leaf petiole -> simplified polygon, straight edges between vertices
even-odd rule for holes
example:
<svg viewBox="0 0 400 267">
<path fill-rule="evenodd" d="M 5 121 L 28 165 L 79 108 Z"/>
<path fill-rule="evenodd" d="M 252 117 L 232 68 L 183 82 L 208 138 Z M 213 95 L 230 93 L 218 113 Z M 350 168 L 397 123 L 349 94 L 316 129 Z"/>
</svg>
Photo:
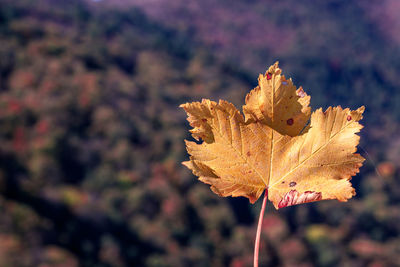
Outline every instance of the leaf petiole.
<svg viewBox="0 0 400 267">
<path fill-rule="evenodd" d="M 256 236 L 255 242 L 254 253 L 254 267 L 258 267 L 259 250 L 260 242 L 260 237 L 262 228 L 262 224 L 266 206 L 267 201 L 268 197 L 268 186 L 265 190 L 263 201 L 260 213 L 259 218 Z"/>
</svg>

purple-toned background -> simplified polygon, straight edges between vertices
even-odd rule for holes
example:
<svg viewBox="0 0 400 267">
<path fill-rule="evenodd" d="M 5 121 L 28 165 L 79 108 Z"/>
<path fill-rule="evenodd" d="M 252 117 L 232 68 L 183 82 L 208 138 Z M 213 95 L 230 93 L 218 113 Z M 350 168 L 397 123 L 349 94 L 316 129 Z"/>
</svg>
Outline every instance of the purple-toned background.
<svg viewBox="0 0 400 267">
<path fill-rule="evenodd" d="M 251 205 L 245 198 L 221 198 L 212 193 L 208 186 L 198 181 L 180 162 L 188 159 L 183 140 L 190 139 L 185 115 L 178 104 L 204 98 L 229 100 L 240 109 L 246 93 L 256 85 L 258 74 L 279 59 L 283 73 L 310 94 L 312 108 L 336 105 L 354 108 L 366 105 L 360 152 L 367 159 L 359 174 L 351 180 L 358 195 L 346 203 L 325 201 L 276 210 L 268 203 L 261 236 L 260 266 L 396 266 L 400 260 L 400 183 L 399 179 L 400 145 L 400 79 L 400 2 L 395 0 L 376 1 L 314 0 L 299 1 L 225 0 L 184 1 L 180 0 L 68 0 L 0 0 L 0 212 L 0 266 L 251 266 L 257 218 L 261 202 Z"/>
</svg>

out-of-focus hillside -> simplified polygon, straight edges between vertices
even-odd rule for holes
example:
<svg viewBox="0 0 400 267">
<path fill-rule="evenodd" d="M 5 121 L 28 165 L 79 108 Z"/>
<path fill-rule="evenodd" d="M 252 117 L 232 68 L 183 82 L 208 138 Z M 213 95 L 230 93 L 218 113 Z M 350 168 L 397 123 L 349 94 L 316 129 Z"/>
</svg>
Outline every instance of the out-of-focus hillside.
<svg viewBox="0 0 400 267">
<path fill-rule="evenodd" d="M 158 0 L 102 0 L 95 2 L 99 5 L 121 8 L 128 6 L 134 6 L 139 7 L 153 19 L 193 35 L 204 43 L 218 51 L 218 56 L 236 61 L 242 66 L 259 71 L 265 68 L 265 57 L 272 53 L 275 57 L 290 53 L 294 47 L 298 46 L 298 42 L 309 42 L 305 45 L 311 49 L 325 44 L 328 49 L 333 49 L 327 45 L 332 39 L 347 42 L 361 38 L 348 34 L 367 35 L 373 38 L 379 35 L 387 46 L 399 46 L 400 20 L 400 4 L 397 0 L 369 1 L 350 2 L 343 0 L 316 1 L 312 0 L 299 2 L 294 0 L 278 1 L 269 0 L 263 1 L 259 0 L 218 1 L 213 0 L 195 1 L 174 0 L 176 1 Z M 324 38 L 307 40 L 302 35 L 318 33 L 306 32 L 312 28 L 320 32 Z"/>
<path fill-rule="evenodd" d="M 269 26 L 254 33 L 243 31 L 250 35 L 242 40 L 223 28 L 213 34 L 219 38 L 231 38 L 232 42 L 217 46 L 201 37 L 197 17 L 206 16 L 202 13 L 171 12 L 164 4 L 164 12 L 154 13 L 167 17 L 164 22 L 131 6 L 120 8 L 104 5 L 106 0 L 100 2 L 39 0 L 0 0 L 0 212 L 0 266 L 251 266 L 256 216 L 260 204 L 252 206 L 243 198 L 219 198 L 181 166 L 180 162 L 187 158 L 183 143 L 183 138 L 190 138 L 184 112 L 177 108 L 179 104 L 204 98 L 225 99 L 240 107 L 246 92 L 255 85 L 257 73 L 278 58 L 287 77 L 294 76 L 296 85 L 302 84 L 312 96 L 313 106 L 342 104 L 354 107 L 363 104 L 367 106 L 366 128 L 363 134 L 364 146 L 378 163 L 381 177 L 377 175 L 371 162 L 367 162 L 360 175 L 352 179 L 359 195 L 346 204 L 330 201 L 283 209 L 278 212 L 269 208 L 264 222 L 260 265 L 269 266 L 392 266 L 399 262 L 400 228 L 398 164 L 400 144 L 396 137 L 400 112 L 396 107 L 400 94 L 396 75 L 399 71 L 397 46 L 377 37 L 380 33 L 369 27 L 368 20 L 361 20 L 355 4 L 337 5 L 337 11 L 329 11 L 326 5 L 342 1 L 331 1 L 309 9 L 292 3 L 293 13 L 284 2 L 274 5 L 275 12 L 289 15 L 280 16 L 254 1 L 223 6 L 224 1 L 203 1 L 209 8 L 209 21 L 220 27 L 225 17 L 227 30 L 231 21 L 237 21 L 236 27 L 248 24 L 248 16 L 271 22 Z M 270 27 L 274 33 L 266 36 L 270 40 L 287 30 L 292 39 L 282 46 L 283 39 L 274 44 L 257 39 Z M 255 46 L 246 50 L 244 41 L 254 39 Z M 182 6 L 181 1 L 170 1 L 171 8 Z M 181 14 L 188 14 L 193 20 L 180 20 Z M 172 18 L 178 19 L 183 26 L 176 25 Z M 230 37 L 220 37 L 225 31 Z M 393 162 L 379 163 L 390 158 Z"/>
<path fill-rule="evenodd" d="M 185 40 L 173 31 L 167 30 L 149 21 L 138 10 L 116 11 L 101 10 L 92 12 L 79 1 L 7 1 L 1 5 L 0 22 L 1 85 L 0 94 L 0 170 L 1 192 L 0 204 L 3 215 L 0 220 L 1 266 L 33 266 L 60 261 L 77 262 L 91 267 L 96 264 L 111 265 L 156 265 L 161 262 L 177 266 L 197 261 L 208 262 L 209 255 L 192 243 L 203 242 L 206 224 L 198 218 L 196 208 L 186 202 L 190 200 L 201 209 L 207 208 L 201 201 L 215 202 L 201 186 L 195 190 L 192 177 L 178 166 L 185 157 L 183 139 L 187 136 L 185 114 L 177 107 L 182 102 L 203 97 L 226 97 L 239 103 L 248 85 L 239 75 L 217 64 L 207 55 L 193 52 Z M 234 223 L 233 213 L 228 206 L 219 204 L 228 216 L 211 218 L 217 224 Z"/>
<path fill-rule="evenodd" d="M 184 32 L 208 47 L 218 57 L 229 61 L 234 65 L 251 73 L 260 73 L 275 60 L 279 60 L 298 85 L 302 84 L 313 96 L 312 106 L 346 105 L 354 108 L 367 103 L 367 119 L 379 124 L 388 117 L 400 121 L 400 111 L 396 105 L 400 100 L 400 83 L 397 75 L 400 68 L 400 16 L 400 3 L 395 0 L 373 1 L 355 1 L 335 0 L 323 1 L 309 0 L 300 2 L 295 0 L 277 1 L 272 0 L 264 1 L 253 0 L 225 1 L 206 0 L 200 1 L 191 1 L 177 0 L 173 1 L 161 0 L 144 1 L 140 0 L 102 0 L 98 4 L 106 6 L 113 5 L 117 7 L 136 6 L 144 10 L 148 16 L 154 20 Z"/>
</svg>

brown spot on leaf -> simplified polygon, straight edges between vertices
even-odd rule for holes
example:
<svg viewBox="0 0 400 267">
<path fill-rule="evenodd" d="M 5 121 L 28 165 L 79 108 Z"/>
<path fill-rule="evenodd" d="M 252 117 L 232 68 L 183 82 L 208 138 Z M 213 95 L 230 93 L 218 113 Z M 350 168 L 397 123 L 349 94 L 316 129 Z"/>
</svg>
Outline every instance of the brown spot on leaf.
<svg viewBox="0 0 400 267">
<path fill-rule="evenodd" d="M 350 121 L 352 118 L 349 114 L 347 117 L 347 121 Z"/>
<path fill-rule="evenodd" d="M 288 123 L 286 124 L 290 126 L 293 125 L 294 121 L 293 118 L 288 119 L 286 122 Z"/>
<path fill-rule="evenodd" d="M 269 73 L 266 73 L 266 77 L 268 81 L 269 80 L 272 78 L 272 75 Z"/>
<path fill-rule="evenodd" d="M 293 181 L 289 183 L 289 186 L 292 187 L 296 186 L 297 183 Z"/>
<path fill-rule="evenodd" d="M 203 118 L 202 120 L 203 122 L 207 122 L 207 119 Z"/>
<path fill-rule="evenodd" d="M 251 152 L 249 151 L 245 154 L 250 157 L 251 156 Z"/>
<path fill-rule="evenodd" d="M 314 201 L 317 201 L 322 199 L 322 194 L 321 192 L 307 191 L 301 194 L 298 193 L 297 190 L 292 190 L 287 193 L 286 193 L 278 204 L 278 208 L 281 208 L 299 204 L 306 203 Z"/>
</svg>

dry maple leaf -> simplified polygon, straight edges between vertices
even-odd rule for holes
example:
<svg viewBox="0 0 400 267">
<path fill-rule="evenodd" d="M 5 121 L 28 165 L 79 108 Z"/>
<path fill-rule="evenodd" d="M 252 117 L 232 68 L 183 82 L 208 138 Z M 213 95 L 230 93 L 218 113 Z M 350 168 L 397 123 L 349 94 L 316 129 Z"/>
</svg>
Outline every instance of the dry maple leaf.
<svg viewBox="0 0 400 267">
<path fill-rule="evenodd" d="M 266 188 L 269 192 L 269 199 L 277 209 L 297 204 L 328 199 L 337 199 L 344 202 L 356 194 L 349 181 L 359 170 L 364 160 L 359 154 L 355 154 L 359 140 L 358 133 L 363 126 L 357 122 L 362 119 L 363 107 L 353 111 L 339 107 L 330 107 L 325 111 L 318 109 L 310 116 L 311 110 L 309 106 L 310 98 L 302 88 L 296 89 L 291 80 L 287 80 L 282 74 L 276 62 L 265 74 L 259 76 L 259 85 L 246 96 L 246 104 L 243 108 L 244 117 L 231 103 L 220 100 L 219 103 L 204 99 L 200 102 L 187 103 L 180 106 L 188 113 L 188 120 L 193 128 L 191 132 L 196 140 L 204 140 L 200 144 L 186 140 L 187 151 L 190 155 L 190 160 L 183 163 L 203 182 L 211 185 L 211 189 L 220 196 L 241 196 L 248 197 L 251 203 L 255 202 Z"/>
<path fill-rule="evenodd" d="M 246 96 L 246 105 L 242 108 L 248 122 L 251 119 L 256 120 L 260 120 L 278 132 L 285 135 L 295 136 L 299 134 L 309 119 L 312 110 L 309 106 L 310 98 L 301 87 L 297 91 L 291 79 L 287 80 L 285 76 L 281 75 L 281 70 L 278 66 L 278 61 L 267 70 L 265 75 L 259 75 L 259 85 Z"/>
</svg>

